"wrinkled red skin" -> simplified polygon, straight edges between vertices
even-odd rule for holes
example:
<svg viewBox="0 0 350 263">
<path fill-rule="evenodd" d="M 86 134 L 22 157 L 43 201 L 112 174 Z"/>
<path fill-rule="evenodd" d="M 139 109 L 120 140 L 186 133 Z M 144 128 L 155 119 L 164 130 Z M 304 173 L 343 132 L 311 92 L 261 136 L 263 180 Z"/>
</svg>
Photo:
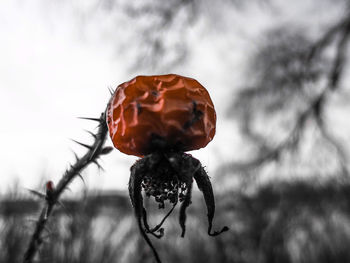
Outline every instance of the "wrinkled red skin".
<svg viewBox="0 0 350 263">
<path fill-rule="evenodd" d="M 213 138 L 215 134 L 216 116 L 214 106 L 208 92 L 200 83 L 193 79 L 173 74 L 168 75 L 152 76 L 139 76 L 118 86 L 110 102 L 107 112 L 107 123 L 109 128 L 109 132 L 115 147 L 124 153 L 141 157 L 151 153 L 159 149 L 155 149 L 154 138 L 159 138 L 167 144 L 164 148 L 172 150 L 187 151 L 198 149 L 206 146 Z"/>
</svg>

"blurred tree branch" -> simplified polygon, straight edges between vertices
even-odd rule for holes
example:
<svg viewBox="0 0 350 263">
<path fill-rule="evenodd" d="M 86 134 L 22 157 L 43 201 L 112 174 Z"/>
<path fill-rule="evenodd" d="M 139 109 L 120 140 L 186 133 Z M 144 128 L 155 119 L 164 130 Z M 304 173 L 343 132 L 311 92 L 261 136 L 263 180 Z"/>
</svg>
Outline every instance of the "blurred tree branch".
<svg viewBox="0 0 350 263">
<path fill-rule="evenodd" d="M 292 42 L 284 40 L 273 44 L 269 44 L 258 53 L 253 70 L 257 70 L 258 76 L 257 82 L 259 86 L 242 90 L 233 108 L 239 111 L 240 124 L 244 135 L 260 148 L 256 157 L 246 162 L 236 162 L 232 161 L 222 165 L 217 174 L 222 176 L 233 172 L 251 170 L 269 161 L 278 161 L 284 152 L 295 148 L 300 144 L 301 136 L 305 129 L 305 123 L 309 120 L 315 121 L 324 138 L 334 147 L 341 162 L 342 175 L 346 177 L 350 174 L 346 165 L 346 153 L 342 146 L 327 128 L 323 120 L 323 112 L 326 105 L 328 96 L 339 89 L 339 84 L 342 78 L 347 58 L 347 47 L 349 43 L 350 25 L 350 15 L 348 11 L 342 19 L 328 30 L 316 41 L 312 45 L 298 35 Z M 294 124 L 285 138 L 275 146 L 268 146 L 265 137 L 252 129 L 253 116 L 260 109 L 267 114 L 271 114 L 281 107 L 285 107 L 294 95 L 301 96 L 304 101 L 309 95 L 311 91 L 311 98 L 307 99 L 305 109 L 297 114 Z M 318 68 L 326 49 L 335 48 L 335 54 L 328 69 Z M 324 87 L 320 91 L 305 89 L 307 83 L 321 83 L 322 78 L 326 79 Z M 275 33 L 284 35 L 283 31 L 275 31 Z M 297 46 L 293 47 L 294 42 Z"/>
</svg>

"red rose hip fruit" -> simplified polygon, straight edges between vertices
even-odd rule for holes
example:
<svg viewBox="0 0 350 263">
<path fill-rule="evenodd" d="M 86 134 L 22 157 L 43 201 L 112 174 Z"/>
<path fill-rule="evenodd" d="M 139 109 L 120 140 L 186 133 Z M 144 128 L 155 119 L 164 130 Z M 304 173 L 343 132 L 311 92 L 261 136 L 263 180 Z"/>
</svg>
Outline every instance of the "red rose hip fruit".
<svg viewBox="0 0 350 263">
<path fill-rule="evenodd" d="M 207 90 L 197 81 L 193 79 L 173 74 L 168 75 L 150 76 L 139 76 L 118 86 L 111 99 L 107 111 L 107 122 L 111 138 L 115 147 L 122 152 L 130 155 L 143 156 L 151 153 L 155 151 L 162 151 L 171 150 L 184 152 L 201 148 L 206 146 L 213 138 L 215 134 L 216 116 L 214 106 Z"/>
</svg>

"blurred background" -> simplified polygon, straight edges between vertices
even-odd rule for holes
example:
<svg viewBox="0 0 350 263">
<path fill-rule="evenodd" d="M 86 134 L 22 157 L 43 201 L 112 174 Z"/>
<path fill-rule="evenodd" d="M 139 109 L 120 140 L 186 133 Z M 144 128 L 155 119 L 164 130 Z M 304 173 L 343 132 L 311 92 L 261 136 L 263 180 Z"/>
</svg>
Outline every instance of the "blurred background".
<svg viewBox="0 0 350 263">
<path fill-rule="evenodd" d="M 85 151 L 69 139 L 75 139 L 89 144 L 93 138 L 83 130 L 96 131 L 96 125 L 76 117 L 99 117 L 110 97 L 109 90 L 136 76 L 174 73 L 195 78 L 208 89 L 218 113 L 217 135 L 205 149 L 190 152 L 203 163 L 212 179 L 217 205 L 215 228 L 228 224 L 230 231 L 214 238 L 207 236 L 206 209 L 200 191 L 195 187 L 188 217 L 186 238 L 181 239 L 176 210 L 165 225 L 165 236 L 160 240 L 152 240 L 164 262 L 350 262 L 350 188 L 349 179 L 350 123 L 349 84 L 350 2 L 346 0 L 298 0 L 294 1 L 272 0 L 175 0 L 165 1 L 155 0 L 133 1 L 122 0 L 46 1 L 5 0 L 0 2 L 0 125 L 0 262 L 21 262 L 25 250 L 43 202 L 30 195 L 28 189 L 42 191 L 46 179 L 57 183 L 74 158 L 74 152 L 81 156 Z M 47 236 L 36 262 L 153 262 L 153 257 L 138 231 L 127 194 L 128 170 L 137 158 L 114 151 L 101 159 L 104 171 L 93 165 L 83 172 L 84 182 L 77 178 L 63 196 L 65 209 L 57 208 L 45 234 Z M 155 225 L 166 211 L 153 210 L 151 220 Z"/>
</svg>

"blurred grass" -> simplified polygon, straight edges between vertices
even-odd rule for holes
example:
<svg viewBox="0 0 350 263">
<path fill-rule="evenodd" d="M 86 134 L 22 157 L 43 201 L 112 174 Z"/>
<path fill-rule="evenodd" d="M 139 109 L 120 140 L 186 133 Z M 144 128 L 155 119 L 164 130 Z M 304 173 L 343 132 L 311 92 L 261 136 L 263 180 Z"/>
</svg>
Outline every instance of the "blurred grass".
<svg viewBox="0 0 350 263">
<path fill-rule="evenodd" d="M 180 238 L 180 228 L 177 221 L 178 215 L 177 211 L 171 216 L 165 226 L 165 236 L 160 240 L 152 240 L 159 252 L 163 262 L 286 262 L 319 262 L 350 262 L 350 253 L 348 249 L 350 242 L 350 185 L 330 183 L 315 186 L 310 182 L 277 183 L 263 186 L 251 193 L 233 191 L 222 193 L 216 191 L 217 211 L 214 225 L 219 229 L 223 224 L 230 226 L 230 231 L 216 238 L 208 237 L 205 205 L 197 190 L 188 214 L 186 238 Z M 126 193 L 101 193 L 97 195 L 88 195 L 79 200 L 64 200 L 65 209 L 60 208 L 56 210 L 45 234 L 48 238 L 44 243 L 37 262 L 153 262 L 152 253 L 140 237 Z M 34 224 L 30 219 L 35 218 L 40 209 L 40 202 L 14 195 L 3 196 L 0 206 L 0 262 L 20 262 Z M 161 215 L 152 209 L 150 221 L 154 224 L 160 219 Z"/>
</svg>

